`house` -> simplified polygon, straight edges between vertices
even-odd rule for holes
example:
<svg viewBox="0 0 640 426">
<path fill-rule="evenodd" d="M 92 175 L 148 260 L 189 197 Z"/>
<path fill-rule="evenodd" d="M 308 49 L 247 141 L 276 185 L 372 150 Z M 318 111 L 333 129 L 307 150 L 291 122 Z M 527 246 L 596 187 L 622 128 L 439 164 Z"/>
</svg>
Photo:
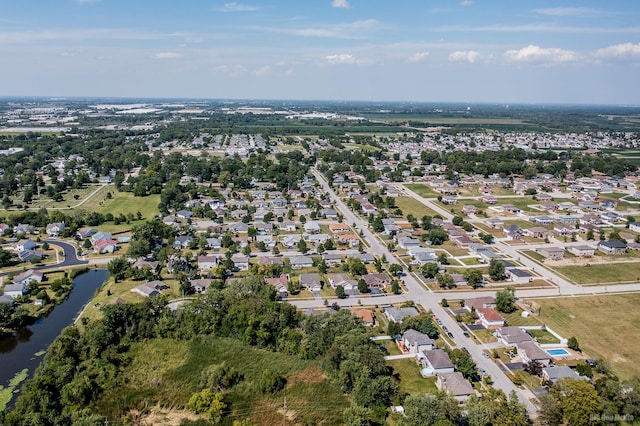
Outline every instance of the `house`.
<svg viewBox="0 0 640 426">
<path fill-rule="evenodd" d="M 150 261 L 143 258 L 139 258 L 134 262 L 132 266 L 137 269 L 142 269 L 147 268 L 151 271 L 155 273 L 159 272 L 160 263 L 157 261 Z"/>
<path fill-rule="evenodd" d="M 18 255 L 19 259 L 23 262 L 30 262 L 34 260 L 39 260 L 45 257 L 44 251 L 42 250 L 25 250 L 18 253 Z"/>
<path fill-rule="evenodd" d="M 43 273 L 39 271 L 31 269 L 24 272 L 14 277 L 14 284 L 23 285 L 27 285 L 32 282 L 42 283 L 43 279 Z"/>
<path fill-rule="evenodd" d="M 104 238 L 95 242 L 93 246 L 95 251 L 98 253 L 112 253 L 118 249 L 117 241 L 108 238 Z"/>
<path fill-rule="evenodd" d="M 455 205 L 457 202 L 457 198 L 456 196 L 446 195 L 442 197 L 441 202 L 446 205 Z"/>
<path fill-rule="evenodd" d="M 192 212 L 187 210 L 179 210 L 176 214 L 177 217 L 181 219 L 188 220 L 192 218 Z"/>
<path fill-rule="evenodd" d="M 438 373 L 437 378 L 436 385 L 438 389 L 443 390 L 452 395 L 458 402 L 460 404 L 464 403 L 471 395 L 475 394 L 475 391 L 469 381 L 459 372 L 453 372 L 451 373 Z"/>
<path fill-rule="evenodd" d="M 505 236 L 512 240 L 517 240 L 521 238 L 523 234 L 523 233 L 522 229 L 517 225 L 513 224 L 505 227 L 503 229 Z"/>
<path fill-rule="evenodd" d="M 283 258 L 279 257 L 274 257 L 264 256 L 259 258 L 259 264 L 265 265 L 276 264 L 282 266 L 284 265 L 284 261 Z"/>
<path fill-rule="evenodd" d="M 549 365 L 551 361 L 551 356 L 546 352 L 539 347 L 535 342 L 531 341 L 524 341 L 516 344 L 517 350 L 518 355 L 522 358 L 523 362 L 528 363 L 534 361 L 538 362 L 545 366 Z"/>
<path fill-rule="evenodd" d="M 176 249 L 187 249 L 193 240 L 193 237 L 186 235 L 188 236 L 180 236 L 176 237 L 172 246 Z"/>
<path fill-rule="evenodd" d="M 338 216 L 338 214 L 336 210 L 332 208 L 325 208 L 321 210 L 322 216 L 328 219 L 337 220 Z"/>
<path fill-rule="evenodd" d="M 389 276 L 385 273 L 369 273 L 361 277 L 366 282 L 368 289 L 375 288 L 383 288 L 391 284 L 391 280 Z"/>
<path fill-rule="evenodd" d="M 482 308 L 487 308 L 495 306 L 495 301 L 494 297 L 490 296 L 484 296 L 482 297 L 478 297 L 464 300 L 464 308 L 470 312 L 474 309 L 476 310 Z"/>
<path fill-rule="evenodd" d="M 554 226 L 553 231 L 557 233 L 558 235 L 563 236 L 569 236 L 576 232 L 576 230 L 575 226 L 573 227 L 562 224 L 558 224 Z"/>
<path fill-rule="evenodd" d="M 59 223 L 55 223 L 47 224 L 46 229 L 46 233 L 47 233 L 49 237 L 58 237 L 60 233 L 64 231 L 65 227 L 64 222 L 57 222 Z"/>
<path fill-rule="evenodd" d="M 104 239 L 112 239 L 112 234 L 107 232 L 101 231 L 99 231 L 90 236 L 90 241 L 93 246 L 97 241 Z"/>
<path fill-rule="evenodd" d="M 419 315 L 418 310 L 414 307 L 397 308 L 393 307 L 384 308 L 384 313 L 391 322 L 397 323 L 401 323 L 404 318 Z"/>
<path fill-rule="evenodd" d="M 14 248 L 16 252 L 21 252 L 27 250 L 32 250 L 36 248 L 37 246 L 35 242 L 29 239 L 23 239 L 15 243 Z"/>
<path fill-rule="evenodd" d="M 510 268 L 512 269 L 507 269 L 506 273 L 509 280 L 517 284 L 522 284 L 530 282 L 533 279 L 531 274 L 523 270 L 516 268 Z"/>
<path fill-rule="evenodd" d="M 483 195 L 480 200 L 481 202 L 492 205 L 496 204 L 498 200 L 497 199 L 495 196 L 489 195 Z"/>
<path fill-rule="evenodd" d="M 465 215 L 476 214 L 478 210 L 479 209 L 475 206 L 471 205 L 466 205 L 462 207 L 462 213 Z"/>
<path fill-rule="evenodd" d="M 219 256 L 207 255 L 202 255 L 197 257 L 197 266 L 200 271 L 208 271 L 217 266 L 220 262 Z"/>
<path fill-rule="evenodd" d="M 288 280 L 287 275 L 282 274 L 279 277 L 265 278 L 265 283 L 274 287 L 276 290 L 280 298 L 283 299 L 288 296 Z"/>
<path fill-rule="evenodd" d="M 278 224 L 278 229 L 282 231 L 289 232 L 295 232 L 296 230 L 296 226 L 294 222 L 290 221 L 285 221 L 283 222 Z"/>
<path fill-rule="evenodd" d="M 507 346 L 513 346 L 520 343 L 530 341 L 534 341 L 529 334 L 519 327 L 512 326 L 498 328 L 494 333 L 497 339 Z"/>
<path fill-rule="evenodd" d="M 487 225 L 495 229 L 500 229 L 504 227 L 504 222 L 502 219 L 496 218 L 490 218 L 486 220 Z"/>
<path fill-rule="evenodd" d="M 347 244 L 351 246 L 352 247 L 358 247 L 360 243 L 360 241 L 359 237 L 355 234 L 345 234 L 338 236 L 338 243 L 341 244 Z"/>
<path fill-rule="evenodd" d="M 313 266 L 313 260 L 311 257 L 305 256 L 292 256 L 288 259 L 290 260 L 291 268 L 294 269 L 300 269 Z"/>
<path fill-rule="evenodd" d="M 632 222 L 630 223 L 629 224 L 629 230 L 640 233 L 640 222 Z"/>
<path fill-rule="evenodd" d="M 576 371 L 567 366 L 554 366 L 552 367 L 547 367 L 542 369 L 542 379 L 547 382 L 551 385 L 559 380 L 564 378 L 568 378 L 578 380 L 587 380 L 587 377 L 579 375 Z"/>
<path fill-rule="evenodd" d="M 461 236 L 459 237 L 453 238 L 453 241 L 456 246 L 456 247 L 465 249 L 469 247 L 469 245 L 473 243 L 473 240 L 467 236 Z"/>
<path fill-rule="evenodd" d="M 8 284 L 4 286 L 4 295 L 12 299 L 19 297 L 28 293 L 28 289 L 26 284 L 22 283 L 23 284 Z"/>
<path fill-rule="evenodd" d="M 318 273 L 307 273 L 305 274 L 300 274 L 300 284 L 302 288 L 305 288 L 311 291 L 320 291 L 322 288 L 322 284 L 320 276 Z"/>
<path fill-rule="evenodd" d="M 559 260 L 563 259 L 565 251 L 562 247 L 543 247 L 535 250 L 546 259 L 555 260 Z"/>
<path fill-rule="evenodd" d="M 342 256 L 338 254 L 324 253 L 323 252 L 322 257 L 322 258 L 328 268 L 329 267 L 336 266 L 342 264 Z"/>
<path fill-rule="evenodd" d="M 422 351 L 434 349 L 435 344 L 433 340 L 427 335 L 413 329 L 408 329 L 402 336 L 402 343 L 409 353 L 416 354 L 421 353 Z"/>
<path fill-rule="evenodd" d="M 366 203 L 362 203 L 361 208 L 363 215 L 368 216 L 366 215 L 372 214 L 376 214 L 377 212 L 377 208 L 368 202 L 364 202 Z"/>
<path fill-rule="evenodd" d="M 614 238 L 607 241 L 601 241 L 597 244 L 598 250 L 606 254 L 611 254 L 616 255 L 625 254 L 627 251 L 627 244 L 624 242 Z"/>
<path fill-rule="evenodd" d="M 159 295 L 161 290 L 168 288 L 163 281 L 152 281 L 140 285 L 131 289 L 130 291 L 141 295 L 145 297 L 153 297 Z"/>
<path fill-rule="evenodd" d="M 374 314 L 371 310 L 367 309 L 359 308 L 348 308 L 354 315 L 362 320 L 365 326 L 371 327 L 375 325 L 375 318 Z"/>
<path fill-rule="evenodd" d="M 553 236 L 553 233 L 548 230 L 548 229 L 541 227 L 531 227 L 533 228 L 529 228 L 525 231 L 527 235 L 533 238 L 542 238 L 540 239 L 548 238 Z"/>
<path fill-rule="evenodd" d="M 89 238 L 93 235 L 98 232 L 98 230 L 94 228 L 88 227 L 84 227 L 79 229 L 76 233 L 76 238 L 80 240 L 83 240 Z"/>
<path fill-rule="evenodd" d="M 246 256 L 238 254 L 236 254 L 231 257 L 231 259 L 235 265 L 235 269 L 239 271 L 245 271 L 249 269 L 249 258 Z"/>
<path fill-rule="evenodd" d="M 577 246 L 572 246 L 568 247 L 568 251 L 572 254 L 578 257 L 593 257 L 595 254 L 595 250 L 593 247 L 585 245 L 575 245 Z"/>
<path fill-rule="evenodd" d="M 445 351 L 441 349 L 435 349 L 423 351 L 419 357 L 422 365 L 424 369 L 428 369 L 428 373 L 425 375 L 431 376 L 438 374 L 454 373 L 454 365 Z"/>
<path fill-rule="evenodd" d="M 220 238 L 206 238 L 206 243 L 207 247 L 215 251 L 219 251 L 222 247 L 222 242 Z"/>
<path fill-rule="evenodd" d="M 228 228 L 229 232 L 236 234 L 247 233 L 250 226 L 246 223 L 240 222 L 237 223 L 232 223 L 231 225 L 230 223 Z"/>
<path fill-rule="evenodd" d="M 349 275 L 345 274 L 329 274 L 328 276 L 329 284 L 335 289 L 338 285 L 342 286 L 346 290 L 357 289 L 357 280 L 351 279 Z"/>
<path fill-rule="evenodd" d="M 398 246 L 402 249 L 408 249 L 412 247 L 419 247 L 420 245 L 420 241 L 411 237 L 399 237 L 397 243 L 398 241 Z"/>
<path fill-rule="evenodd" d="M 305 223 L 303 227 L 305 232 L 309 233 L 310 234 L 316 234 L 320 232 L 321 230 L 320 226 L 317 222 L 313 221 L 309 221 Z"/>
<path fill-rule="evenodd" d="M 351 232 L 351 230 L 349 226 L 345 224 L 341 223 L 336 223 L 338 224 L 329 224 L 329 230 L 333 233 L 346 233 Z"/>
<path fill-rule="evenodd" d="M 189 281 L 190 285 L 194 292 L 199 293 L 205 292 L 210 286 L 214 280 L 210 279 L 202 278 L 200 279 L 193 279 Z"/>
<path fill-rule="evenodd" d="M 476 312 L 478 316 L 478 322 L 482 325 L 487 329 L 494 329 L 499 328 L 504 326 L 505 320 L 497 311 L 490 307 L 485 308 L 477 308 Z"/>
</svg>

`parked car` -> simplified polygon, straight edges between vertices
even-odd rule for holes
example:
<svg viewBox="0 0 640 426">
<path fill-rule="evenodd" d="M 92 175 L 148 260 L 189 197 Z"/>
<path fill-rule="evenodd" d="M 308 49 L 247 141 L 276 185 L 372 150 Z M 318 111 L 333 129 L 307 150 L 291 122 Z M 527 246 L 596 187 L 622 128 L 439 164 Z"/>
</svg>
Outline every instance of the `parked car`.
<svg viewBox="0 0 640 426">
<path fill-rule="evenodd" d="M 465 331 L 464 333 L 463 331 L 463 335 L 468 338 L 470 337 L 469 333 Z"/>
<path fill-rule="evenodd" d="M 454 338 L 453 334 L 451 332 L 447 332 L 448 337 L 452 339 Z"/>
</svg>

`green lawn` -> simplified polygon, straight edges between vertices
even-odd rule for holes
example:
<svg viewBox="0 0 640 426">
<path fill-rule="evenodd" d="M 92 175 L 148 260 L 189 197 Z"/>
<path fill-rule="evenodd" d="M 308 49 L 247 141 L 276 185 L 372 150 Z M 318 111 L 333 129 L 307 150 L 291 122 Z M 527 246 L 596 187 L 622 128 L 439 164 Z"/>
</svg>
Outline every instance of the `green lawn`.
<svg viewBox="0 0 640 426">
<path fill-rule="evenodd" d="M 562 336 L 567 338 L 575 336 L 583 350 L 590 356 L 594 358 L 603 358 L 607 360 L 615 373 L 623 379 L 640 374 L 640 311 L 637 307 L 640 303 L 640 294 L 574 297 L 536 300 L 542 306 L 540 320 Z"/>
<path fill-rule="evenodd" d="M 437 213 L 424 205 L 420 202 L 411 197 L 396 197 L 395 202 L 396 206 L 401 209 L 405 217 L 409 214 L 411 214 L 419 220 L 425 215 L 431 216 L 435 216 Z"/>
<path fill-rule="evenodd" d="M 430 186 L 426 184 L 407 184 L 404 186 L 413 191 L 419 195 L 425 198 L 432 198 L 441 195 Z"/>
<path fill-rule="evenodd" d="M 121 213 L 126 216 L 130 213 L 135 216 L 139 210 L 145 220 L 150 220 L 159 213 L 158 205 L 160 201 L 160 195 L 156 194 L 143 197 L 134 197 L 133 193 L 127 192 L 118 192 L 114 186 L 108 186 L 103 189 L 90 200 L 81 206 L 80 209 L 99 212 L 103 214 L 110 213 L 117 216 Z M 107 198 L 107 193 L 111 193 L 111 198 Z"/>
<path fill-rule="evenodd" d="M 546 330 L 536 329 L 531 329 L 527 332 L 539 342 L 537 343 L 544 344 L 553 344 L 560 343 L 559 339 L 558 339 L 553 335 Z"/>
<path fill-rule="evenodd" d="M 423 378 L 420 373 L 421 368 L 412 357 L 407 359 L 403 359 L 387 361 L 387 364 L 393 367 L 394 371 L 399 377 L 399 383 L 400 391 L 408 393 L 413 395 L 423 393 L 432 393 L 436 391 L 435 378 Z"/>
<path fill-rule="evenodd" d="M 582 265 L 562 266 L 553 268 L 578 284 L 594 284 L 623 282 L 640 280 L 640 262 L 625 262 L 623 263 L 591 264 L 588 268 Z M 587 259 L 584 263 L 588 263 Z"/>
</svg>

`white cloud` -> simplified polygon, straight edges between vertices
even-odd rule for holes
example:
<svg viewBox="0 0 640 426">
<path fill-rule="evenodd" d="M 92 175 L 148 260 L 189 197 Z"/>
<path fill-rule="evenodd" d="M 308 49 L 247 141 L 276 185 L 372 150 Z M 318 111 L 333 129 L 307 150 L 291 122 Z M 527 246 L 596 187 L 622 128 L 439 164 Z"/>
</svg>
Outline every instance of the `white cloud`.
<svg viewBox="0 0 640 426">
<path fill-rule="evenodd" d="M 604 11 L 596 10 L 598 9 L 575 7 L 556 7 L 554 8 L 542 8 L 534 10 L 535 13 L 550 16 L 585 16 L 602 15 Z"/>
<path fill-rule="evenodd" d="M 429 53 L 427 52 L 419 52 L 412 55 L 406 59 L 406 62 L 411 63 L 416 63 L 425 61 L 429 55 Z"/>
<path fill-rule="evenodd" d="M 351 7 L 348 1 L 349 0 L 333 0 L 331 4 L 332 7 L 337 8 L 349 8 Z"/>
<path fill-rule="evenodd" d="M 217 9 L 222 12 L 245 12 L 256 11 L 260 9 L 260 8 L 256 6 L 239 3 L 232 2 L 230 3 L 225 3 L 221 8 Z"/>
<path fill-rule="evenodd" d="M 182 54 L 174 52 L 159 52 L 161 53 L 156 53 L 153 57 L 153 58 L 158 59 L 177 59 L 182 57 Z"/>
<path fill-rule="evenodd" d="M 366 34 L 379 29 L 381 27 L 380 22 L 374 19 L 369 19 L 336 24 L 321 27 L 301 28 L 297 29 L 283 28 L 272 29 L 272 31 L 307 37 L 350 39 L 363 38 Z"/>
<path fill-rule="evenodd" d="M 508 61 L 514 62 L 551 63 L 563 63 L 574 62 L 580 59 L 580 55 L 576 52 L 568 50 L 564 50 L 559 48 L 544 48 L 534 45 L 530 45 L 518 50 L 509 50 L 505 52 L 505 56 Z"/>
<path fill-rule="evenodd" d="M 480 57 L 480 53 L 476 51 L 470 50 L 463 50 L 457 51 L 451 53 L 447 59 L 451 62 L 466 62 L 473 63 L 477 61 Z"/>
<path fill-rule="evenodd" d="M 600 59 L 614 59 L 618 60 L 633 59 L 640 59 L 640 43 L 635 44 L 631 43 L 624 43 L 606 47 L 600 49 L 595 52 L 595 56 Z"/>
<path fill-rule="evenodd" d="M 272 72 L 272 68 L 270 66 L 266 65 L 254 70 L 253 73 L 256 76 L 261 77 L 259 76 L 264 76 L 269 74 Z"/>
<path fill-rule="evenodd" d="M 332 55 L 325 56 L 325 60 L 330 64 L 353 64 L 358 63 L 356 59 L 353 55 L 349 54 L 336 54 Z"/>
<path fill-rule="evenodd" d="M 473 5 L 473 1 L 471 0 L 464 0 L 459 3 L 461 5 L 459 6 L 467 7 Z"/>
</svg>

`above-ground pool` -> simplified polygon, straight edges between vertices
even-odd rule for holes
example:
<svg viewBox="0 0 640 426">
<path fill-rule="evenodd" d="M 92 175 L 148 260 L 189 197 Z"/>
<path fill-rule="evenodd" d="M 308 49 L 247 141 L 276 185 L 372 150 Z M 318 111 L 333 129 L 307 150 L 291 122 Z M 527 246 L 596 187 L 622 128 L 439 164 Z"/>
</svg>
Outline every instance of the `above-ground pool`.
<svg viewBox="0 0 640 426">
<path fill-rule="evenodd" d="M 558 349 L 550 349 L 546 350 L 547 353 L 552 356 L 563 356 L 570 355 L 570 354 L 567 350 L 560 348 Z"/>
</svg>

